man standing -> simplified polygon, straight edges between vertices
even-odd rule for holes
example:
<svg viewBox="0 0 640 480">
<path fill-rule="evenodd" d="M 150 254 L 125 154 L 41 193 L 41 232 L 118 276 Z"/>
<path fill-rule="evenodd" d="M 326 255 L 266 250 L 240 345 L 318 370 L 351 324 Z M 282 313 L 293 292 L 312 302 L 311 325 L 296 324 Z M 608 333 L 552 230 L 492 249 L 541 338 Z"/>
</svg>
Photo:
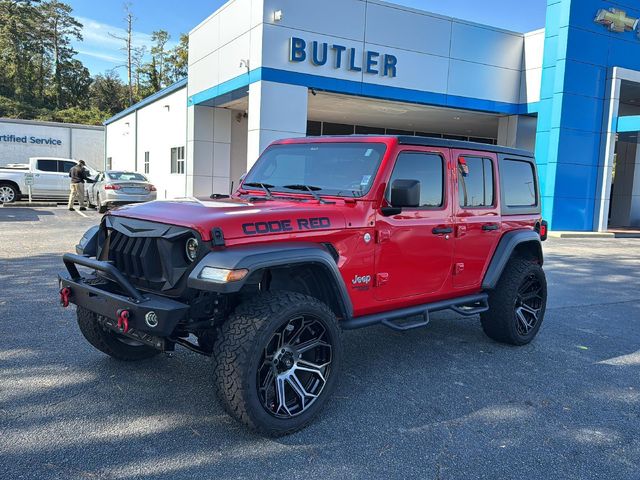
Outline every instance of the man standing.
<svg viewBox="0 0 640 480">
<path fill-rule="evenodd" d="M 85 164 L 84 160 L 80 160 L 77 165 L 71 168 L 69 172 L 69 177 L 71 177 L 70 190 L 68 205 L 69 210 L 74 211 L 74 202 L 77 196 L 80 206 L 79 211 L 85 211 L 86 209 L 84 204 L 85 198 L 84 182 L 87 181 L 93 184 L 93 180 L 90 178 L 89 171 L 85 168 Z"/>
</svg>

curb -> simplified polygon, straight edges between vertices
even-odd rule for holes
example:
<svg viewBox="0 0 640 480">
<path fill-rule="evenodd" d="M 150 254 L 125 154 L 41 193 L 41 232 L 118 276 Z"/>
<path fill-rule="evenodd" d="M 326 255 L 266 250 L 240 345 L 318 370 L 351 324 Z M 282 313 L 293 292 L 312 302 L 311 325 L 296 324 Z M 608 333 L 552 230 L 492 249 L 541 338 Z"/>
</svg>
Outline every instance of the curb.
<svg viewBox="0 0 640 480">
<path fill-rule="evenodd" d="M 59 205 L 54 202 L 16 202 L 14 203 L 4 204 L 0 204 L 4 208 L 21 208 L 42 207 L 56 207 Z"/>
<path fill-rule="evenodd" d="M 605 232 L 573 232 L 553 231 L 548 232 L 548 237 L 566 239 L 612 239 L 616 237 L 615 233 Z"/>
</svg>

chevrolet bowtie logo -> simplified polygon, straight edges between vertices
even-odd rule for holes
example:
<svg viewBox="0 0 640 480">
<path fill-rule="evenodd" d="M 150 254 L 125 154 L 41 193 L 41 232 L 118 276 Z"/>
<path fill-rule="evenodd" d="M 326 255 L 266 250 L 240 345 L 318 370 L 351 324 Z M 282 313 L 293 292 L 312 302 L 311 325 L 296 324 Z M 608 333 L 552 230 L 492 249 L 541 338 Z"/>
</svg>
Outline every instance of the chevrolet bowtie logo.
<svg viewBox="0 0 640 480">
<path fill-rule="evenodd" d="M 597 15 L 594 21 L 599 24 L 606 26 L 611 32 L 638 31 L 638 26 L 640 19 L 628 17 L 625 11 L 614 8 L 608 9 L 600 9 L 597 13 Z"/>
</svg>

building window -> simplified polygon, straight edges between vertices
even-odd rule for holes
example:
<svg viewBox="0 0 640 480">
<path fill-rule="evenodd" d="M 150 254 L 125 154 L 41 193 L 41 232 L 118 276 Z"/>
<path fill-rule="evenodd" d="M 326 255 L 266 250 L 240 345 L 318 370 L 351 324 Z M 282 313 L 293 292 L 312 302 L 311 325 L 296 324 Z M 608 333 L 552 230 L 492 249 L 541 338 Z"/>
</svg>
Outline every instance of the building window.
<svg viewBox="0 0 640 480">
<path fill-rule="evenodd" d="M 354 130 L 355 126 L 354 125 L 323 122 L 323 130 L 322 134 L 326 136 L 327 135 L 350 135 L 354 134 Z"/>
<path fill-rule="evenodd" d="M 107 157 L 106 160 L 106 170 L 111 170 L 112 168 L 112 157 Z"/>
<path fill-rule="evenodd" d="M 185 170 L 185 147 L 172 147 L 171 150 L 171 173 L 180 174 L 184 174 Z"/>
<path fill-rule="evenodd" d="M 307 136 L 321 136 L 322 132 L 322 123 L 317 121 L 308 121 L 307 124 Z"/>
<path fill-rule="evenodd" d="M 491 207 L 494 202 L 494 185 L 493 164 L 490 159 L 477 157 L 460 157 L 458 165 L 458 185 L 460 206 L 464 208 Z"/>
<path fill-rule="evenodd" d="M 145 152 L 144 153 L 144 172 L 145 174 L 149 174 L 149 167 L 150 157 L 150 153 L 151 152 L 147 151 Z"/>
<path fill-rule="evenodd" d="M 395 135 L 416 136 L 438 138 L 442 138 L 454 140 L 469 141 L 487 144 L 497 144 L 496 138 L 475 137 L 471 137 L 464 135 L 448 134 L 397 129 L 393 128 L 377 127 L 365 125 L 359 125 L 341 124 L 309 120 L 307 123 L 307 136 L 346 135 L 358 134 L 369 135 Z"/>
</svg>

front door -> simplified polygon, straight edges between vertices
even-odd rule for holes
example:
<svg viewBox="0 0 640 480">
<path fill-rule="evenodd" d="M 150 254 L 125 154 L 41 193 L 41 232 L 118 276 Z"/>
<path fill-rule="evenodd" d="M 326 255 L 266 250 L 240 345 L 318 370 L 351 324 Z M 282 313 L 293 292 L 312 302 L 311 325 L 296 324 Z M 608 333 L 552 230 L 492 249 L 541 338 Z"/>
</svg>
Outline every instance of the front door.
<svg viewBox="0 0 640 480">
<path fill-rule="evenodd" d="M 395 180 L 420 180 L 420 208 L 406 208 L 397 215 L 385 216 L 380 210 L 377 214 L 376 223 L 376 274 L 374 291 L 376 299 L 384 301 L 409 297 L 427 296 L 441 291 L 450 281 L 451 264 L 453 253 L 453 227 L 450 182 L 445 180 L 449 175 L 449 154 L 447 149 L 424 148 L 414 147 L 399 152 L 388 182 L 386 202 L 390 200 L 390 187 Z"/>
<path fill-rule="evenodd" d="M 457 288 L 479 286 L 484 272 L 500 239 L 502 227 L 499 200 L 497 169 L 497 156 L 491 153 L 456 150 L 452 150 L 452 159 L 455 164 L 457 191 L 457 198 L 455 202 L 455 249 L 453 285 Z"/>
<path fill-rule="evenodd" d="M 59 182 L 58 191 L 57 195 L 64 197 L 69 195 L 71 179 L 69 175 L 69 171 L 77 164 L 71 161 L 66 161 L 60 160 L 58 162 Z"/>
</svg>

